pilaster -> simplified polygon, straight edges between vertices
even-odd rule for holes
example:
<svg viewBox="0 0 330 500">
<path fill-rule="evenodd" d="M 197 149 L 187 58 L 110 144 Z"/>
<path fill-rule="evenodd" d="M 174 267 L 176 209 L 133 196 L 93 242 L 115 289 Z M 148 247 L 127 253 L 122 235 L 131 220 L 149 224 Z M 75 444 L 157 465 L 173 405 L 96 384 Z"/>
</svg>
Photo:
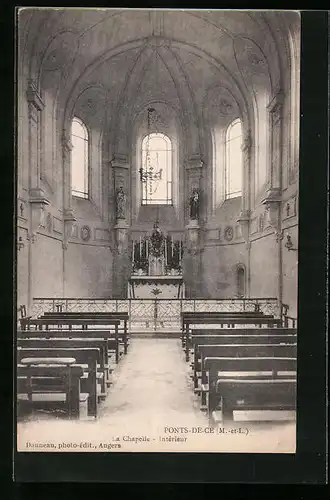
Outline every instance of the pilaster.
<svg viewBox="0 0 330 500">
<path fill-rule="evenodd" d="M 29 189 L 40 188 L 40 150 L 41 146 L 40 127 L 41 119 L 40 115 L 45 106 L 37 87 L 36 83 L 31 80 L 30 79 L 26 93 L 26 97 L 28 104 L 29 138 Z"/>
<path fill-rule="evenodd" d="M 281 176 L 282 154 L 282 134 L 283 112 L 284 94 L 282 89 L 278 88 L 275 93 L 268 106 L 270 121 L 270 160 L 269 183 L 271 189 L 281 188 Z"/>
</svg>

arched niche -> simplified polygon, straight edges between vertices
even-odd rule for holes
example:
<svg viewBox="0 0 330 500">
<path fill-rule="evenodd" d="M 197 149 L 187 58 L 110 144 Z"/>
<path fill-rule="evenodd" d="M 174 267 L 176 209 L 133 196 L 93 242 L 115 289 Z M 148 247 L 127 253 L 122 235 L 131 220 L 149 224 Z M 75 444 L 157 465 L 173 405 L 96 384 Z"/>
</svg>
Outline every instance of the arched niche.
<svg viewBox="0 0 330 500">
<path fill-rule="evenodd" d="M 89 141 L 88 155 L 89 173 L 89 200 L 98 214 L 102 214 L 105 209 L 103 201 L 106 197 L 105 180 L 107 181 L 107 173 L 103 172 L 103 148 L 104 150 L 103 138 L 106 121 L 107 95 L 105 89 L 100 86 L 95 85 L 85 88 L 79 95 L 72 110 L 72 115 L 67 127 L 70 130 L 72 118 L 75 117 L 81 120 L 85 125 L 88 131 Z M 73 200 L 73 208 L 77 211 L 77 215 L 81 214 L 86 215 L 86 204 L 84 207 L 80 200 Z"/>
<path fill-rule="evenodd" d="M 244 264 L 240 263 L 236 265 L 235 272 L 235 278 L 236 296 L 237 298 L 241 298 L 246 297 L 247 289 L 247 281 L 246 268 Z"/>
<path fill-rule="evenodd" d="M 221 205 L 225 198 L 225 163 L 226 157 L 225 150 L 226 132 L 230 124 L 237 118 L 242 119 L 242 113 L 241 108 L 231 90 L 221 85 L 216 85 L 209 90 L 204 101 L 204 113 L 210 132 L 212 143 L 211 151 L 212 151 L 211 163 L 212 167 L 211 183 L 212 203 L 212 211 L 215 211 L 216 207 Z"/>
<path fill-rule="evenodd" d="M 163 134 L 168 137 L 171 143 L 172 153 L 172 187 L 173 205 L 168 207 L 159 207 L 159 215 L 161 220 L 163 212 L 164 220 L 169 218 L 165 214 L 171 212 L 173 225 L 179 222 L 182 216 L 184 185 L 183 155 L 184 147 L 184 137 L 182 129 L 180 117 L 175 109 L 165 102 L 157 102 L 153 101 L 144 104 L 137 112 L 133 119 L 133 125 L 130 137 L 131 149 L 129 159 L 131 170 L 130 174 L 131 180 L 132 226 L 141 218 L 142 212 L 148 216 L 148 212 L 156 213 L 156 206 L 141 206 L 142 194 L 140 176 L 140 169 L 142 165 L 142 143 L 145 137 L 150 133 L 158 133 Z M 155 118 L 148 123 L 148 109 L 154 109 Z M 141 219 L 141 223 L 147 222 Z"/>
</svg>

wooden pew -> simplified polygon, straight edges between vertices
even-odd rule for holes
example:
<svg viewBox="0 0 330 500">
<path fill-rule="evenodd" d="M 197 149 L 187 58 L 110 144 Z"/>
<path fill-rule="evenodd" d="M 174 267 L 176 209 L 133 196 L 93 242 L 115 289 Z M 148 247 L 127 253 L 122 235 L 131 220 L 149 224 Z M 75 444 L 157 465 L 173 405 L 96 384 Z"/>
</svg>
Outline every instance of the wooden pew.
<svg viewBox="0 0 330 500">
<path fill-rule="evenodd" d="M 97 373 L 97 364 L 101 362 L 100 350 L 95 348 L 63 348 L 53 347 L 50 345 L 47 347 L 40 347 L 40 341 L 32 343 L 36 346 L 34 347 L 17 348 L 17 362 L 20 364 L 23 358 L 52 358 L 55 360 L 58 358 L 66 358 L 71 357 L 75 359 L 75 364 L 81 366 L 86 372 L 87 378 L 81 378 L 81 391 L 88 394 L 88 414 L 97 418 L 97 405 L 98 401 L 106 396 L 105 387 L 105 373 L 101 371 L 102 372 Z M 100 382 L 101 388 L 101 393 L 98 395 L 97 386 L 97 382 Z M 98 375 L 102 375 L 102 377 L 98 377 Z"/>
<path fill-rule="evenodd" d="M 200 358 L 200 362 L 196 362 L 193 369 L 194 373 L 193 377 L 194 383 L 194 388 L 198 389 L 198 373 L 200 370 L 200 377 L 202 386 L 207 382 L 207 377 L 204 362 L 205 358 L 214 357 L 224 357 L 228 358 L 235 357 L 242 357 L 246 358 L 259 357 L 268 358 L 272 357 L 291 358 L 296 357 L 297 351 L 297 344 L 258 344 L 245 344 L 199 345 L 198 347 Z"/>
<path fill-rule="evenodd" d="M 227 387 L 224 394 L 228 397 L 228 387 L 235 387 L 234 382 L 238 380 L 245 381 L 240 387 L 238 397 L 236 398 L 236 393 L 232 393 L 226 407 L 227 402 L 224 402 L 224 407 L 228 408 L 229 416 L 235 408 L 234 399 L 237 398 L 236 405 L 239 405 L 239 400 L 244 401 L 244 393 L 240 392 L 244 389 L 246 394 L 250 396 L 252 394 L 254 398 L 254 404 L 250 400 L 245 407 L 241 402 L 240 409 L 263 409 L 294 409 L 296 403 L 295 399 L 296 377 L 296 357 L 206 357 L 204 360 L 204 367 L 208 374 L 207 409 L 210 417 L 221 401 L 223 396 L 221 391 L 223 386 Z M 289 383 L 280 385 L 272 382 L 280 379 Z M 226 380 L 231 381 L 231 385 L 219 384 Z M 275 399 L 270 406 L 270 399 L 275 398 Z M 266 381 L 269 383 L 263 382 L 258 385 L 258 381 Z M 271 397 L 267 401 L 267 394 Z M 285 394 L 289 394 L 288 399 Z M 258 396 L 259 389 L 261 392 Z"/>
<path fill-rule="evenodd" d="M 49 339 L 53 338 L 76 339 L 81 339 L 83 340 L 92 339 L 106 340 L 108 347 L 108 351 L 105 364 L 110 370 L 108 353 L 112 351 L 115 355 L 116 364 L 119 362 L 119 343 L 118 338 L 115 338 L 114 334 L 106 330 L 74 330 L 60 329 L 52 330 L 46 329 L 48 330 L 25 330 L 17 331 L 17 338 L 21 339 L 28 338 L 40 338 Z"/>
<path fill-rule="evenodd" d="M 294 378 L 276 379 L 269 379 L 263 380 L 257 377 L 253 378 L 240 380 L 234 379 L 221 379 L 217 381 L 216 394 L 221 397 L 222 417 L 222 421 L 231 421 L 234 419 L 233 414 L 234 410 L 290 410 L 292 411 L 296 409 L 296 381 Z"/>
<path fill-rule="evenodd" d="M 186 320 L 190 318 L 190 317 L 195 318 L 214 317 L 220 325 L 220 319 L 224 319 L 224 322 L 221 324 L 229 324 L 225 321 L 227 317 L 231 318 L 235 318 L 246 317 L 246 318 L 253 317 L 263 317 L 265 313 L 263 313 L 258 310 L 254 311 L 233 311 L 229 312 L 225 311 L 214 311 L 206 312 L 208 311 L 186 312 L 181 312 L 181 330 L 182 334 L 181 338 L 183 347 L 184 347 L 185 337 L 184 332 L 185 334 Z"/>
<path fill-rule="evenodd" d="M 31 360 L 22 358 L 23 362 L 28 361 L 28 364 L 18 364 L 17 369 L 17 394 L 18 414 L 20 417 L 22 406 L 27 403 L 30 411 L 33 407 L 39 406 L 51 405 L 58 409 L 62 409 L 63 405 L 68 414 L 69 418 L 79 418 L 80 414 L 80 404 L 87 400 L 88 395 L 80 392 L 80 381 L 83 374 L 83 367 L 71 363 L 67 364 L 65 359 L 44 359 L 40 358 Z M 74 358 L 70 360 L 75 362 Z"/>
<path fill-rule="evenodd" d="M 273 317 L 272 315 L 264 315 L 260 316 L 260 313 L 255 313 L 258 315 L 253 317 L 251 313 L 249 316 L 240 315 L 236 315 L 236 317 L 223 315 L 223 313 L 204 313 L 197 316 L 189 314 L 183 313 L 182 320 L 183 328 L 185 339 L 184 343 L 185 347 L 186 361 L 189 361 L 189 350 L 191 346 L 190 339 L 190 326 L 200 324 L 206 325 L 209 324 L 219 324 L 220 328 L 225 324 L 237 325 L 241 324 L 243 325 L 250 324 L 259 325 L 260 329 L 263 325 L 271 328 L 281 326 L 281 320 Z"/>
<path fill-rule="evenodd" d="M 41 319 L 45 318 L 46 319 L 59 319 L 64 318 L 79 319 L 90 320 L 92 325 L 94 317 L 95 318 L 120 320 L 123 324 L 121 339 L 123 343 L 124 347 L 124 354 L 127 354 L 128 346 L 128 323 L 129 317 L 128 313 L 122 312 L 92 312 L 84 311 L 80 312 L 70 311 L 63 312 L 45 312 L 42 316 L 38 317 Z M 120 328 L 118 331 L 120 332 Z"/>
<path fill-rule="evenodd" d="M 293 328 L 275 327 L 277 328 L 246 328 L 230 329 L 230 332 L 228 329 L 210 328 L 204 328 L 202 329 L 194 328 L 191 333 L 191 336 L 230 336 L 234 337 L 253 336 L 266 336 L 271 335 L 279 337 L 283 335 L 297 335 L 297 329 Z"/>
<path fill-rule="evenodd" d="M 193 361 L 191 365 L 193 367 L 196 362 L 199 358 L 199 352 L 198 345 L 205 345 L 236 344 L 286 344 L 297 343 L 297 336 L 294 329 L 257 329 L 255 330 L 251 329 L 245 330 L 237 329 L 235 332 L 233 331 L 229 334 L 216 330 L 210 330 L 217 333 L 206 334 L 207 330 L 194 330 L 191 336 L 191 342 L 193 353 Z M 286 330 L 294 333 L 282 333 L 278 334 L 277 331 Z M 199 332 L 196 335 L 195 332 Z"/>
<path fill-rule="evenodd" d="M 58 350 L 63 349 L 76 349 L 80 350 L 88 348 L 92 349 L 96 349 L 99 351 L 98 368 L 99 373 L 103 374 L 103 377 L 98 376 L 98 379 L 102 386 L 102 392 L 105 393 L 105 388 L 106 384 L 109 384 L 109 372 L 107 358 L 108 354 L 107 349 L 107 343 L 105 340 L 95 339 L 59 339 L 55 338 L 49 339 L 35 339 L 32 338 L 28 339 L 17 339 L 17 349 L 21 348 L 36 349 L 52 349 L 54 348 Z M 88 361 L 82 361 L 83 364 L 87 364 L 88 369 Z"/>
<path fill-rule="evenodd" d="M 95 325 L 100 325 L 109 326 L 114 325 L 115 329 L 115 338 L 118 339 L 118 327 L 120 323 L 120 320 L 111 320 L 99 318 L 93 319 L 93 325 L 91 325 L 90 321 L 86 319 L 63 318 L 63 319 L 55 318 L 57 319 L 37 319 L 33 318 L 28 320 L 22 326 L 22 330 L 33 330 L 33 326 L 37 329 L 42 330 L 46 330 L 53 329 L 49 326 L 58 326 L 59 329 L 65 330 L 64 326 L 68 327 L 68 330 L 72 330 L 72 326 L 81 326 L 82 329 L 86 331 L 86 330 L 95 329 L 90 327 Z M 116 356 L 116 361 L 119 362 L 119 350 Z"/>
</svg>

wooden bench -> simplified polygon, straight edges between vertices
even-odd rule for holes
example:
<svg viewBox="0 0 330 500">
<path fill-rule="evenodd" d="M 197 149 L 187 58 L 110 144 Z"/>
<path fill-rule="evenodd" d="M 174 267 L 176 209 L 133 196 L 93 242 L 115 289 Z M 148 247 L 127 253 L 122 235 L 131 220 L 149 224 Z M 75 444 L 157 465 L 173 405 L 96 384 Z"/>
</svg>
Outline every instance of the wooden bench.
<svg viewBox="0 0 330 500">
<path fill-rule="evenodd" d="M 106 340 L 108 347 L 108 353 L 114 352 L 115 356 L 115 360 L 117 364 L 119 361 L 119 343 L 118 338 L 115 338 L 114 334 L 109 331 L 105 330 L 91 330 L 89 329 L 86 333 L 86 330 L 62 330 L 58 329 L 54 330 L 48 330 L 25 330 L 17 331 L 17 338 L 21 339 L 28 338 L 49 339 L 54 338 L 58 338 L 84 340 L 92 339 L 99 340 Z M 106 358 L 107 358 L 106 364 L 109 364 L 109 358 L 107 354 Z"/>
<path fill-rule="evenodd" d="M 259 325 L 260 329 L 263 325 L 271 328 L 281 326 L 281 320 L 275 318 L 271 315 L 262 315 L 252 316 L 252 313 L 248 316 L 239 315 L 233 316 L 226 316 L 221 313 L 209 313 L 199 314 L 198 316 L 190 315 L 189 316 L 183 313 L 182 321 L 184 334 L 185 338 L 184 345 L 186 357 L 186 361 L 189 361 L 189 350 L 191 346 L 190 337 L 191 332 L 190 327 L 191 325 L 204 324 L 202 325 L 213 324 L 217 324 L 222 328 L 224 324 L 237 325 L 241 324 L 244 325 L 250 324 Z"/>
<path fill-rule="evenodd" d="M 297 329 L 291 328 L 275 327 L 277 328 L 245 328 L 231 329 L 229 332 L 228 329 L 222 329 L 214 328 L 216 329 L 208 328 L 201 328 L 203 329 L 194 328 L 191 333 L 191 336 L 214 336 L 212 335 L 221 336 L 232 336 L 239 337 L 255 335 L 261 336 L 266 335 L 280 336 L 283 335 L 297 335 Z"/>
<path fill-rule="evenodd" d="M 280 411 L 287 410 L 292 411 L 296 409 L 296 382 L 295 378 L 271 379 L 262 380 L 258 377 L 252 378 L 248 379 L 239 380 L 235 379 L 222 379 L 217 382 L 216 393 L 219 393 L 221 400 L 222 422 L 234 420 L 233 413 L 236 410 L 263 410 Z M 216 415 L 213 416 L 215 421 Z"/>
<path fill-rule="evenodd" d="M 205 358 L 214 357 L 224 357 L 228 358 L 235 357 L 243 357 L 247 358 L 258 357 L 268 358 L 273 357 L 287 357 L 291 358 L 296 357 L 297 352 L 297 348 L 296 344 L 250 344 L 204 345 L 199 345 L 198 348 L 200 359 L 200 361 L 197 360 L 193 368 L 193 373 L 194 387 L 197 393 L 199 377 L 201 380 L 201 385 L 205 384 L 207 381 L 206 370 L 204 364 Z"/>
<path fill-rule="evenodd" d="M 48 327 L 52 327 L 57 326 L 59 329 L 65 327 L 72 331 L 72 327 L 79 326 L 84 330 L 95 329 L 95 326 L 100 326 L 102 325 L 107 327 L 111 330 L 111 326 L 115 327 L 114 328 L 115 337 L 118 338 L 118 330 L 120 323 L 120 319 L 112 319 L 97 317 L 99 318 L 44 318 L 20 318 L 21 326 L 21 330 L 28 330 L 35 329 L 44 330 L 51 329 Z"/>
<path fill-rule="evenodd" d="M 84 349 L 97 349 L 99 352 L 97 363 L 97 372 L 104 375 L 97 375 L 97 379 L 101 386 L 101 392 L 105 394 L 106 388 L 110 383 L 110 376 L 108 360 L 107 343 L 105 340 L 95 339 L 59 339 L 55 338 L 49 339 L 29 339 L 17 339 L 17 349 L 23 348 L 28 349 L 54 349 L 59 350 L 63 349 L 67 350 L 74 349 L 78 350 L 76 355 L 77 357 L 80 350 L 82 358 L 80 362 L 87 365 L 85 370 L 88 370 L 88 359 L 84 360 Z"/>
<path fill-rule="evenodd" d="M 31 359 L 36 359 L 41 356 L 45 358 L 49 357 L 55 360 L 70 356 L 75 360 L 75 364 L 82 367 L 87 376 L 81 378 L 81 391 L 88 394 L 88 403 L 87 410 L 89 415 L 97 417 L 97 403 L 106 396 L 105 379 L 105 373 L 101 369 L 98 373 L 97 368 L 98 363 L 102 362 L 99 349 L 93 348 L 75 348 L 41 347 L 38 343 L 35 347 L 17 348 L 17 362 L 22 364 L 22 359 L 27 357 Z M 100 391 L 96 390 L 99 382 Z"/>
<path fill-rule="evenodd" d="M 297 342 L 297 333 L 296 329 L 286 328 L 277 328 L 273 329 L 271 328 L 243 329 L 239 328 L 234 330 L 204 329 L 194 329 L 190 335 L 190 340 L 191 348 L 193 349 L 200 343 L 216 344 L 219 338 L 219 343 L 250 343 L 255 341 L 263 343 L 280 343 Z M 225 342 L 227 338 L 229 342 Z"/>
<path fill-rule="evenodd" d="M 38 358 L 29 359 L 23 357 L 22 363 L 17 365 L 17 379 L 18 383 L 17 392 L 18 415 L 21 414 L 22 406 L 27 404 L 30 411 L 34 407 L 42 407 L 52 405 L 57 410 L 64 408 L 70 418 L 79 418 L 80 414 L 80 404 L 86 401 L 88 396 L 80 391 L 80 381 L 83 374 L 83 367 L 74 365 L 75 359 L 71 358 L 68 364 L 68 359 Z"/>
<path fill-rule="evenodd" d="M 191 334 L 191 342 L 193 354 L 193 360 L 190 366 L 194 367 L 199 359 L 200 355 L 198 345 L 224 345 L 247 344 L 297 344 L 297 334 L 282 334 L 278 335 L 274 333 L 277 329 L 271 330 L 262 329 L 261 331 L 267 331 L 271 333 L 267 334 L 249 334 L 248 331 L 244 330 L 244 335 L 232 334 L 219 335 L 217 334 L 206 335 L 205 333 L 202 335 Z"/>
<path fill-rule="evenodd" d="M 108 319 L 111 320 L 120 320 L 120 322 L 123 322 L 122 332 L 119 325 L 118 332 L 119 336 L 124 346 L 124 354 L 127 354 L 128 348 L 128 323 L 129 317 L 128 313 L 122 312 L 90 312 L 84 311 L 82 312 L 67 311 L 63 312 L 46 312 L 38 319 L 62 319 L 60 318 L 81 319 L 88 320 L 92 325 L 94 318 Z"/>
<path fill-rule="evenodd" d="M 215 311 L 205 312 L 207 311 L 202 312 L 198 311 L 199 312 L 181 312 L 181 320 L 182 344 L 184 348 L 185 336 L 186 320 L 192 318 L 202 318 L 206 317 L 209 318 L 214 317 L 221 326 L 220 319 L 225 319 L 223 324 L 227 324 L 225 321 L 227 317 L 232 318 L 236 318 L 247 317 L 245 318 L 254 317 L 263 317 L 265 313 L 263 313 L 258 310 L 254 311 L 230 311 L 232 312 L 224 311 Z"/>
<path fill-rule="evenodd" d="M 258 402 L 258 391 L 253 393 L 256 399 L 254 407 L 260 406 L 258 409 L 269 409 L 266 399 L 263 402 L 263 397 L 267 391 L 267 387 L 271 387 L 271 381 L 280 379 L 288 381 L 288 385 L 276 386 L 281 387 L 280 391 L 284 390 L 283 397 L 281 401 L 281 393 L 277 394 L 279 399 L 274 402 L 272 408 L 287 408 L 287 404 L 284 393 L 287 390 L 292 397 L 295 393 L 296 379 L 296 364 L 297 362 L 295 357 L 206 357 L 204 360 L 204 367 L 208 374 L 208 386 L 205 390 L 207 395 L 207 407 L 210 418 L 212 414 L 222 400 L 221 385 L 217 382 L 225 380 L 242 380 L 246 381 L 241 387 L 245 387 L 248 392 L 249 382 L 257 389 L 264 387 L 262 394 Z M 229 402 L 229 409 L 234 409 L 234 406 L 230 406 L 237 396 L 233 393 Z M 269 385 L 266 384 L 258 386 L 256 381 L 270 381 Z M 295 398 L 290 397 L 291 408 L 295 407 Z M 243 403 L 239 409 L 247 409 Z M 242 397 L 242 393 L 240 393 L 237 402 Z M 271 391 L 269 394 L 273 397 L 274 395 Z"/>
<path fill-rule="evenodd" d="M 84 330 L 95 330 L 96 325 L 100 326 L 103 325 L 106 327 L 114 326 L 114 337 L 119 340 L 118 329 L 120 324 L 120 320 L 118 320 L 103 318 L 95 318 L 91 319 L 83 318 L 50 318 L 52 319 L 44 318 L 30 318 L 21 320 L 21 324 L 22 330 L 46 330 L 53 329 L 49 327 L 57 326 L 58 330 L 62 329 L 71 331 L 74 326 L 80 327 Z M 116 360 L 118 363 L 119 357 L 119 345 L 118 348 L 118 353 L 116 353 Z M 124 344 L 124 351 L 127 350 L 127 338 Z M 78 328 L 74 328 L 75 331 Z"/>
</svg>

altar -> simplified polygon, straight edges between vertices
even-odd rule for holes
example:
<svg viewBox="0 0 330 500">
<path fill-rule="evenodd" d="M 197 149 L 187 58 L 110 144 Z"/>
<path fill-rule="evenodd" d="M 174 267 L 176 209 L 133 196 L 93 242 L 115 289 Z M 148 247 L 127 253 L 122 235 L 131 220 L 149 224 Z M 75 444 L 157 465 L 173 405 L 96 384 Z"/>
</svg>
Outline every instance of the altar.
<svg viewBox="0 0 330 500">
<path fill-rule="evenodd" d="M 184 298 L 184 288 L 183 279 L 181 275 L 165 276 L 158 276 L 138 275 L 136 276 L 132 275 L 129 284 L 129 298 L 136 299 L 175 299 Z"/>
<path fill-rule="evenodd" d="M 182 267 L 183 245 L 181 239 L 174 239 L 173 236 L 164 235 L 156 222 L 150 236 L 140 237 L 138 241 L 133 241 L 132 250 L 132 273 L 129 280 L 128 287 L 128 297 L 134 299 L 178 299 L 184 297 L 184 286 L 182 274 Z"/>
</svg>

